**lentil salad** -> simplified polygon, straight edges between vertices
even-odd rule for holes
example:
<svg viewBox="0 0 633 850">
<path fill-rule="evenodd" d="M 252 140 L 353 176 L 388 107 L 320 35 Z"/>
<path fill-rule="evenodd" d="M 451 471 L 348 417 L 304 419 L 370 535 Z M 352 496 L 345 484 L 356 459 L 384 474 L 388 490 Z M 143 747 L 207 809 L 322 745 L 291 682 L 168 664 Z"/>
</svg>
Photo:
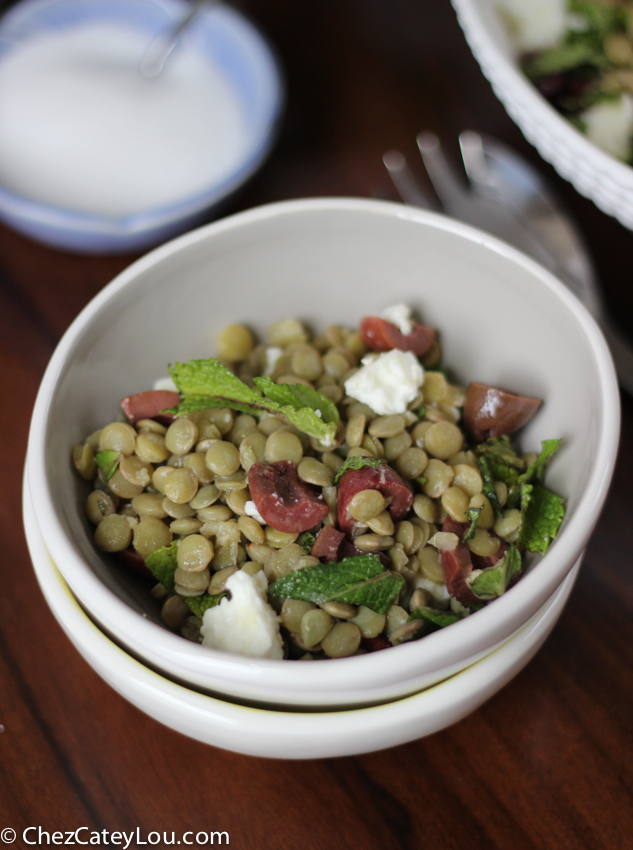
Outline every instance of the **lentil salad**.
<svg viewBox="0 0 633 850">
<path fill-rule="evenodd" d="M 365 317 L 356 331 L 333 325 L 318 337 L 296 318 L 278 322 L 266 331 L 266 344 L 258 344 L 244 325 L 227 326 L 217 338 L 218 358 L 170 367 L 175 386 L 138 393 L 122 400 L 125 421 L 112 421 L 72 451 L 78 474 L 95 485 L 85 504 L 98 549 L 114 554 L 130 568 L 155 580 L 151 594 L 160 602 L 164 625 L 203 645 L 249 655 L 293 659 L 337 658 L 387 648 L 452 624 L 499 597 L 521 577 L 525 551 L 544 553 L 558 531 L 565 512 L 564 501 L 542 485 L 546 463 L 561 441 L 545 440 L 540 453 L 519 454 L 510 437 L 536 413 L 541 401 L 477 383 L 463 389 L 440 367 L 441 347 L 435 330 L 412 320 L 408 308 L 398 305 L 379 316 Z"/>
</svg>

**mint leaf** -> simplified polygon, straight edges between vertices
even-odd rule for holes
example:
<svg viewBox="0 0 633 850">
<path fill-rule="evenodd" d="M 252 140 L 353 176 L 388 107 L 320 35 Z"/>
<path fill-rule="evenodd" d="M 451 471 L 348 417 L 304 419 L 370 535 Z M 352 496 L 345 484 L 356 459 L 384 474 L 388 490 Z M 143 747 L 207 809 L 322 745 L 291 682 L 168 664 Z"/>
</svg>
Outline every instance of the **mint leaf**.
<svg viewBox="0 0 633 850">
<path fill-rule="evenodd" d="M 528 467 L 526 471 L 518 477 L 516 484 L 508 496 L 507 508 L 517 508 L 520 502 L 520 489 L 521 485 L 531 483 L 534 479 L 541 484 L 543 480 L 546 466 L 549 459 L 558 448 L 562 441 L 561 439 L 546 440 L 541 442 L 541 451 L 536 461 Z"/>
<path fill-rule="evenodd" d="M 441 611 L 423 606 L 414 610 L 408 618 L 408 622 L 416 620 L 424 620 L 439 628 L 443 628 L 458 621 L 463 618 L 458 614 L 445 611 Z"/>
<path fill-rule="evenodd" d="M 471 508 L 466 511 L 466 515 L 471 524 L 469 528 L 462 539 L 462 543 L 466 543 L 470 540 L 474 538 L 478 525 L 483 506 L 476 508 Z"/>
<path fill-rule="evenodd" d="M 274 582 L 268 589 L 268 593 L 273 596 L 309 601 L 319 604 L 330 601 L 338 601 L 356 605 L 364 605 L 379 613 L 385 613 L 404 585 L 403 577 L 384 569 L 378 556 L 369 554 L 346 558 L 337 563 L 321 564 L 296 571 Z"/>
<path fill-rule="evenodd" d="M 483 600 L 488 600 L 496 598 L 504 593 L 515 575 L 519 573 L 522 567 L 521 556 L 516 546 L 512 545 L 501 560 L 495 566 L 473 573 L 473 577 L 468 583 L 471 590 L 474 594 Z"/>
<path fill-rule="evenodd" d="M 166 411 L 178 415 L 216 407 L 226 407 L 244 412 L 256 414 L 266 412 L 281 416 L 299 429 L 325 443 L 332 442 L 339 420 L 338 410 L 332 402 L 312 388 L 301 384 L 276 384 L 269 378 L 254 378 L 257 388 L 253 389 L 242 382 L 217 360 L 211 358 L 207 360 L 193 360 L 186 363 L 177 363 L 168 369 L 182 397 L 179 405 Z"/>
<path fill-rule="evenodd" d="M 560 497 L 538 484 L 522 484 L 521 489 L 521 521 L 517 541 L 517 546 L 536 553 L 545 554 L 551 542 L 555 539 L 565 514 L 566 509 L 564 500 Z"/>
<path fill-rule="evenodd" d="M 316 536 L 309 532 L 305 532 L 299 539 L 299 545 L 301 546 L 305 553 L 309 555 L 316 540 Z"/>
<path fill-rule="evenodd" d="M 159 582 L 170 592 L 174 592 L 175 586 L 174 574 L 177 568 L 177 550 L 180 544 L 180 539 L 174 541 L 168 546 L 162 547 L 156 550 L 145 558 L 145 564 L 150 571 Z"/>
<path fill-rule="evenodd" d="M 321 441 L 328 443 L 332 443 L 339 420 L 339 414 L 335 404 L 311 387 L 299 383 L 295 384 L 276 384 L 269 376 L 264 377 L 255 377 L 253 381 L 266 397 L 270 401 L 277 405 L 279 414 L 283 415 L 291 424 Z"/>
<path fill-rule="evenodd" d="M 106 450 L 98 452 L 95 456 L 95 461 L 101 470 L 106 481 L 110 480 L 117 468 L 121 458 L 121 453 L 116 450 Z"/>
<path fill-rule="evenodd" d="M 378 458 L 357 456 L 346 458 L 340 470 L 335 477 L 334 481 L 335 485 L 339 483 L 344 473 L 350 469 L 355 470 L 367 467 L 377 468 L 381 465 L 382 460 Z"/>
<path fill-rule="evenodd" d="M 181 597 L 195 616 L 202 618 L 205 611 L 216 606 L 223 597 L 227 596 L 227 594 L 223 593 L 215 595 L 204 593 L 199 596 L 191 597 Z"/>
<path fill-rule="evenodd" d="M 178 406 L 167 411 L 178 415 L 195 410 L 202 410 L 215 407 L 227 407 L 249 413 L 259 410 L 263 412 L 270 410 L 261 395 L 242 382 L 217 360 L 211 358 L 207 360 L 193 360 L 183 364 L 178 362 L 173 366 L 169 365 L 169 372 L 183 398 Z"/>
<path fill-rule="evenodd" d="M 479 466 L 483 484 L 482 492 L 488 498 L 494 513 L 498 518 L 503 516 L 498 499 L 489 465 L 485 456 L 479 456 Z"/>
<path fill-rule="evenodd" d="M 525 463 L 518 455 L 512 446 L 508 435 L 492 438 L 478 445 L 475 450 L 479 457 L 484 457 L 488 464 L 491 475 L 494 480 L 501 481 L 509 485 L 514 484 L 519 476 L 525 469 Z"/>
</svg>

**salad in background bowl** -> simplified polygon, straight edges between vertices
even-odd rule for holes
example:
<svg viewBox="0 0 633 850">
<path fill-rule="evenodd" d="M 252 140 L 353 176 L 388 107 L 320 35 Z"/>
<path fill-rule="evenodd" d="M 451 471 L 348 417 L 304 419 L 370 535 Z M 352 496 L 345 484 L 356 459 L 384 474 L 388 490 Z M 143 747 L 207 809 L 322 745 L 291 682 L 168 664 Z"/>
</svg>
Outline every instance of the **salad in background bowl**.
<svg viewBox="0 0 633 850">
<path fill-rule="evenodd" d="M 624 2 L 602 2 L 598 0 L 451 0 L 474 55 L 503 105 L 527 138 L 547 161 L 583 195 L 593 200 L 601 210 L 616 217 L 627 228 L 633 228 L 633 172 L 629 165 L 633 124 L 631 85 L 630 5 Z"/>
<path fill-rule="evenodd" d="M 633 4 L 619 0 L 608 2 L 604 0 L 499 0 L 498 8 L 519 53 L 519 62 L 526 75 L 549 102 L 593 143 L 606 152 L 630 165 L 633 154 Z"/>
</svg>

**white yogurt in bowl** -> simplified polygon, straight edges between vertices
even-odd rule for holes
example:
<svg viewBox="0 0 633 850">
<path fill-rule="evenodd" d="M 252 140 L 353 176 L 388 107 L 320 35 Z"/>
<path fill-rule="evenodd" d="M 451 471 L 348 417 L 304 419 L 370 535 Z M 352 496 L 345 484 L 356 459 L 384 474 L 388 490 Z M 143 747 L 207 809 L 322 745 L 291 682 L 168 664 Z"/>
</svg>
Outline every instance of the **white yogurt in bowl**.
<svg viewBox="0 0 633 850">
<path fill-rule="evenodd" d="M 146 34 L 123 24 L 91 22 L 68 30 L 43 32 L 9 52 L 0 65 L 0 185 L 24 197 L 57 207 L 110 216 L 125 216 L 178 202 L 226 179 L 239 165 L 246 149 L 245 116 L 239 96 L 222 72 L 200 52 L 183 41 L 157 77 L 149 80 L 140 73 L 139 64 L 149 43 Z"/>
<path fill-rule="evenodd" d="M 140 72 L 140 62 L 157 34 L 168 32 L 188 9 L 183 0 L 90 0 L 24 0 L 0 22 L 0 216 L 11 225 L 39 239 L 63 247 L 91 251 L 132 250 L 157 242 L 199 222 L 206 212 L 241 184 L 259 165 L 270 146 L 281 103 L 281 85 L 277 66 L 266 44 L 248 22 L 232 10 L 221 5 L 199 13 L 157 77 L 149 79 Z"/>
</svg>

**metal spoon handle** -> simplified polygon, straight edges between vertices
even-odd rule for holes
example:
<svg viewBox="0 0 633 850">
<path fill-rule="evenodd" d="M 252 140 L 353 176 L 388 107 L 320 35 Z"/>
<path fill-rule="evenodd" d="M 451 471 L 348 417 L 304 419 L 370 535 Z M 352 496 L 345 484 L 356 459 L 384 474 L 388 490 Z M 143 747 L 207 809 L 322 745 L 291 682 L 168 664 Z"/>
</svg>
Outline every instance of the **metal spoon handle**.
<svg viewBox="0 0 633 850">
<path fill-rule="evenodd" d="M 146 51 L 139 66 L 141 74 L 148 78 L 157 77 L 162 71 L 167 60 L 180 41 L 184 31 L 204 6 L 214 5 L 217 0 L 193 0 L 190 9 L 174 28 L 166 33 L 162 33 L 155 38 Z"/>
</svg>

